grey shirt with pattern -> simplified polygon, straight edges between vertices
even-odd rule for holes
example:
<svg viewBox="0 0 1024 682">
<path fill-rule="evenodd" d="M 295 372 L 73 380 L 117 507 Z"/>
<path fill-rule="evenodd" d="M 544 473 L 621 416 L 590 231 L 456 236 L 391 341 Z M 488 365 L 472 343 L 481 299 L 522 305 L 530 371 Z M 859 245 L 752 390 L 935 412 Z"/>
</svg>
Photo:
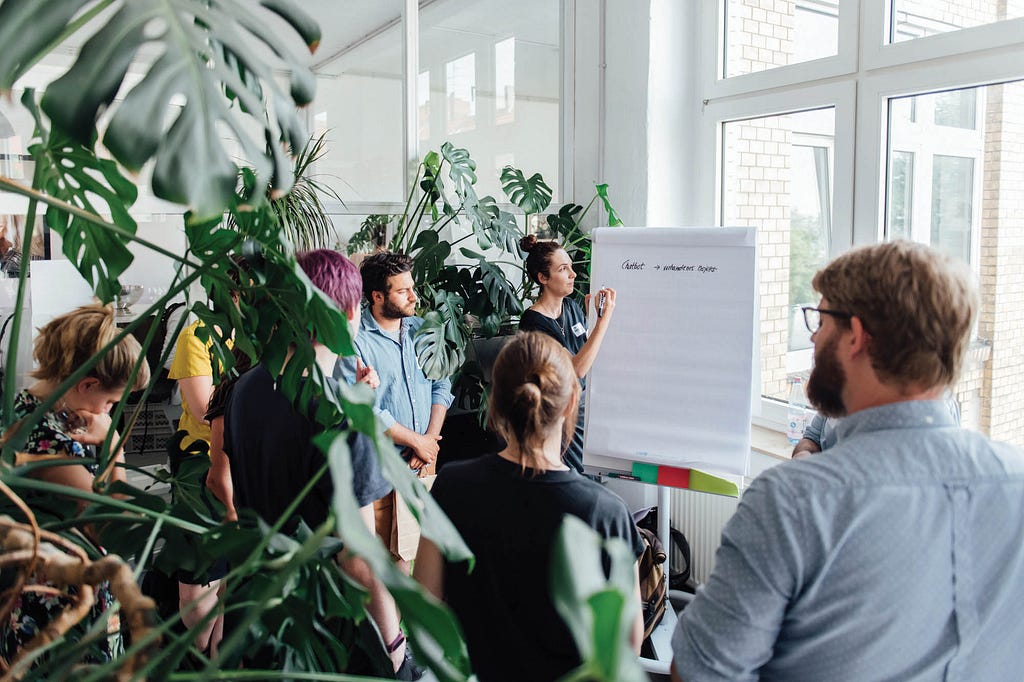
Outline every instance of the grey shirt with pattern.
<svg viewBox="0 0 1024 682">
<path fill-rule="evenodd" d="M 683 613 L 673 638 L 674 664 L 681 678 L 690 682 L 704 680 L 1020 680 L 1024 634 L 1024 456 L 1019 449 L 958 427 L 943 401 L 910 401 L 864 410 L 844 418 L 837 426 L 838 443 L 827 456 L 788 462 L 764 473 L 751 484 L 724 530 L 712 577 Z"/>
</svg>

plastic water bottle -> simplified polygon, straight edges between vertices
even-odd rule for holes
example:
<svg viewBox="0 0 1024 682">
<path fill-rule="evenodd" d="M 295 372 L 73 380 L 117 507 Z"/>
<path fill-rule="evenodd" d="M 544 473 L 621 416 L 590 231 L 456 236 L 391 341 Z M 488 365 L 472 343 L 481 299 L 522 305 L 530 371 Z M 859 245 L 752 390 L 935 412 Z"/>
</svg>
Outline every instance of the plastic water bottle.
<svg viewBox="0 0 1024 682">
<path fill-rule="evenodd" d="M 787 437 L 791 444 L 796 444 L 802 439 L 807 420 L 806 403 L 802 377 L 794 377 L 791 383 L 788 399 L 787 420 Z"/>
</svg>

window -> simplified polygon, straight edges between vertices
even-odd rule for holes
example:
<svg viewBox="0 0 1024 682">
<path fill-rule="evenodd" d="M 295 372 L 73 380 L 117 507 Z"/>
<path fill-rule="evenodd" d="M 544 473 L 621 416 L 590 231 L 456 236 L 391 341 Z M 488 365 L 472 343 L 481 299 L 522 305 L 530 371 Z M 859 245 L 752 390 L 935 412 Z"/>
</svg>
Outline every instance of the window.
<svg viewBox="0 0 1024 682">
<path fill-rule="evenodd" d="M 947 0 L 892 0 L 889 4 L 890 18 L 889 42 L 898 42 L 950 32 L 1016 18 L 1024 17 L 1024 5 L 1003 0 L 977 0 L 973 2 L 951 2 Z"/>
<path fill-rule="evenodd" d="M 765 3 L 758 0 L 728 0 L 725 21 L 727 40 L 724 62 L 724 76 L 729 78 L 835 55 L 838 50 L 838 2 L 834 0 L 803 0 Z"/>
<path fill-rule="evenodd" d="M 404 197 L 403 109 L 402 2 L 398 0 L 357 0 L 350 3 L 353 16 L 362 18 L 365 23 L 352 22 L 343 26 L 332 26 L 332 31 L 344 32 L 343 47 L 315 68 L 318 90 L 312 108 L 316 127 L 327 133 L 326 144 L 329 153 L 317 167 L 317 173 L 333 187 L 347 203 L 376 202 L 401 202 Z"/>
<path fill-rule="evenodd" d="M 467 149 L 478 166 L 477 192 L 501 199 L 499 160 L 514 155 L 516 163 L 528 176 L 539 171 L 554 191 L 554 202 L 559 200 L 559 160 L 561 113 L 560 75 L 562 67 L 560 3 L 547 0 L 523 0 L 515 4 L 497 0 L 461 0 L 450 2 L 424 4 L 419 14 L 419 68 L 434 72 L 430 135 L 420 139 L 419 154 L 438 149 L 446 141 Z"/>
<path fill-rule="evenodd" d="M 446 130 L 449 135 L 454 135 L 475 129 L 476 125 L 476 79 L 475 54 L 470 54 L 448 62 L 445 69 L 446 77 L 446 111 L 447 123 Z"/>
<path fill-rule="evenodd" d="M 320 45 L 314 66 L 319 92 L 309 111 L 313 129 L 326 132 L 328 155 L 315 169 L 339 194 L 345 203 L 329 202 L 340 244 L 354 231 L 347 214 L 359 223 L 364 215 L 393 214 L 403 211 L 416 161 L 447 142 L 467 149 L 478 167 L 477 192 L 501 198 L 498 160 L 512 158 L 528 173 L 540 172 L 559 198 L 562 115 L 561 102 L 563 14 L 572 18 L 561 2 L 526 0 L 514 4 L 496 0 L 452 0 L 444 2 L 408 3 L 403 0 L 350 0 L 340 12 L 345 21 L 330 24 L 330 46 Z M 403 15 L 408 6 L 415 16 Z"/>
<path fill-rule="evenodd" d="M 713 164 L 718 172 L 698 175 L 696 195 L 705 207 L 698 212 L 721 224 L 754 225 L 759 229 L 761 422 L 781 427 L 787 382 L 810 368 L 809 340 L 791 310 L 809 296 L 808 277 L 823 263 L 855 245 L 900 238 L 927 242 L 968 263 L 977 276 L 982 303 L 979 322 L 962 379 L 955 388 L 965 425 L 1024 446 L 1024 370 L 1020 370 L 1018 329 L 1024 324 L 1024 284 L 1018 275 L 1024 226 L 1024 56 L 1024 5 L 1000 2 L 959 3 L 927 1 L 878 4 L 838 0 L 827 14 L 847 18 L 828 29 L 820 19 L 807 43 L 793 38 L 787 55 L 750 50 L 767 38 L 767 27 L 752 16 L 759 3 L 730 0 L 705 0 L 705 14 L 719 12 L 725 30 L 716 42 L 702 37 L 703 64 L 718 65 L 715 79 L 704 73 L 700 119 L 706 127 L 697 134 L 703 165 Z M 791 26 L 795 35 L 811 24 L 809 2 L 773 3 L 780 25 Z M 750 147 L 754 142 L 775 143 L 775 147 Z M 841 60 L 821 59 L 837 53 L 836 34 Z M 801 61 L 816 60 L 813 70 Z"/>
<path fill-rule="evenodd" d="M 418 125 L 418 139 L 422 142 L 430 139 L 430 119 L 431 115 L 430 104 L 430 71 L 424 71 L 419 74 L 417 81 L 417 103 Z"/>
<path fill-rule="evenodd" d="M 758 231 L 761 387 L 763 395 L 785 401 L 791 376 L 807 373 L 811 366 L 812 348 L 800 308 L 818 303 L 810 284 L 811 277 L 827 261 L 831 219 L 832 175 L 831 160 L 834 132 L 834 112 L 832 108 L 726 122 L 723 127 L 722 225 L 757 227 Z"/>
<path fill-rule="evenodd" d="M 909 238 L 930 244 L 970 264 L 979 277 L 982 308 L 975 342 L 957 390 L 963 422 L 996 438 L 1024 443 L 1024 424 L 1018 415 L 1024 398 L 1024 375 L 1015 359 L 1013 332 L 1023 317 L 1017 312 L 1024 303 L 1024 292 L 1011 264 L 1018 255 L 1012 241 L 1024 228 L 1024 211 L 1019 200 L 1024 174 L 1024 80 L 976 88 L 967 88 L 890 100 L 889 152 L 886 237 Z M 917 102 L 922 112 L 935 112 L 918 123 L 895 114 L 911 99 Z M 901 148 L 914 148 L 914 154 L 897 150 Z"/>
<path fill-rule="evenodd" d="M 495 56 L 495 125 L 511 123 L 515 120 L 515 38 L 511 37 L 495 44 L 494 52 Z"/>
</svg>

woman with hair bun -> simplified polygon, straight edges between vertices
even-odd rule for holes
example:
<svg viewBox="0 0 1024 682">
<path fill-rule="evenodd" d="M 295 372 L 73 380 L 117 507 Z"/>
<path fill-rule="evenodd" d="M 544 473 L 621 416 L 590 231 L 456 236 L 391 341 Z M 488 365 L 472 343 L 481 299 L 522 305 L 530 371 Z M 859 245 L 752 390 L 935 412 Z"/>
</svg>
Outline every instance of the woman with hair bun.
<svg viewBox="0 0 1024 682">
<path fill-rule="evenodd" d="M 616 293 L 612 288 L 601 288 L 595 296 L 587 295 L 584 306 L 589 309 L 591 300 L 604 301 L 603 305 L 595 304 L 598 315 L 594 328 L 587 331 L 587 310 L 579 306 L 571 297 L 576 276 L 570 256 L 556 241 L 538 241 L 535 235 L 528 235 L 521 240 L 520 246 L 528 254 L 525 264 L 528 276 L 540 287 L 540 294 L 534 304 L 521 316 L 519 330 L 542 332 L 552 337 L 572 354 L 572 364 L 582 390 L 577 417 L 564 456 L 566 463 L 579 473 L 583 473 L 583 424 L 586 382 L 585 378 L 597 356 L 615 307 Z"/>
<path fill-rule="evenodd" d="M 574 426 L 580 387 L 570 355 L 551 338 L 541 333 L 520 333 L 501 351 L 494 366 L 490 408 L 491 425 L 507 442 L 504 450 L 467 461 L 451 462 L 439 473 L 431 493 L 458 530 L 477 559 L 471 574 L 465 563 L 447 564 L 434 544 L 423 537 L 415 562 L 414 577 L 436 596 L 448 603 L 461 623 L 473 668 L 481 680 L 554 680 L 582 663 L 570 632 L 555 609 L 550 589 L 553 546 L 565 515 L 575 515 L 605 538 L 618 537 L 627 542 L 636 558 L 643 553 L 643 544 L 624 502 L 610 491 L 570 470 L 562 459 L 563 438 Z M 637 651 L 641 642 L 643 625 L 639 607 L 630 640 Z M 640 603 L 638 582 L 635 587 L 636 605 Z"/>
</svg>

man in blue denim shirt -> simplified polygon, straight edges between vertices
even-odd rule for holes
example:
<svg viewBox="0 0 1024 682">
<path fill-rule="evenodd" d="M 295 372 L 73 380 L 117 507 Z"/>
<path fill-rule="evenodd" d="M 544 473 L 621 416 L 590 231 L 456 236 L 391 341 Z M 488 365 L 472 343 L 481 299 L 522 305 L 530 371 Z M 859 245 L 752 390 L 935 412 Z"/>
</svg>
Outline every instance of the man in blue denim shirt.
<svg viewBox="0 0 1024 682">
<path fill-rule="evenodd" d="M 425 376 L 416 356 L 413 337 L 425 320 L 415 315 L 416 295 L 411 274 L 413 260 L 408 255 L 379 252 L 366 258 L 360 268 L 367 307 L 355 343 L 358 357 L 339 360 L 334 376 L 353 382 L 358 371 L 366 371 L 360 365 L 375 369 L 380 379 L 374 406 L 375 414 L 410 466 L 422 475 L 432 474 L 439 447 L 440 434 L 447 410 L 452 401 L 450 379 L 430 380 Z M 377 504 L 378 532 L 394 550 L 393 494 L 389 503 L 386 498 Z"/>
</svg>

